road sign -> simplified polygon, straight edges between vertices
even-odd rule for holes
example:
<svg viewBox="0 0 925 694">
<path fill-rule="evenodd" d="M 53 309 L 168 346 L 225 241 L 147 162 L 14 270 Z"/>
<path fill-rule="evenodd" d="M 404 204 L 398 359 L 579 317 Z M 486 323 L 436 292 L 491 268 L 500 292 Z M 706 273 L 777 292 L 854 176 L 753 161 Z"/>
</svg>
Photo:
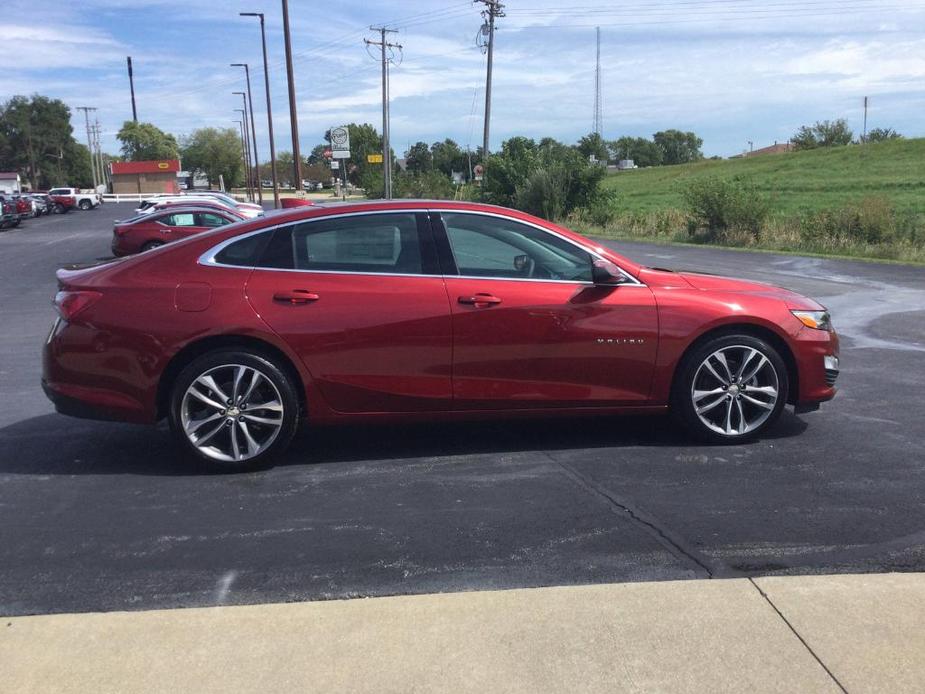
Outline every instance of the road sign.
<svg viewBox="0 0 925 694">
<path fill-rule="evenodd" d="M 338 170 L 340 167 L 340 163 L 336 159 L 330 162 L 330 166 L 331 170 Z"/>
<path fill-rule="evenodd" d="M 373 164 L 379 164 L 383 163 L 383 154 L 368 154 L 367 159 L 368 163 Z"/>
<path fill-rule="evenodd" d="M 331 159 L 332 157 L 332 153 L 331 149 L 325 149 L 323 152 L 323 157 L 327 159 Z"/>
<path fill-rule="evenodd" d="M 473 169 L 475 176 L 479 176 L 483 175 L 484 171 L 484 167 L 480 164 L 476 164 Z"/>
<path fill-rule="evenodd" d="M 340 126 L 331 129 L 330 133 L 331 137 L 331 149 L 332 157 L 336 159 L 345 159 L 350 157 L 350 146 L 349 131 L 346 126 Z"/>
</svg>

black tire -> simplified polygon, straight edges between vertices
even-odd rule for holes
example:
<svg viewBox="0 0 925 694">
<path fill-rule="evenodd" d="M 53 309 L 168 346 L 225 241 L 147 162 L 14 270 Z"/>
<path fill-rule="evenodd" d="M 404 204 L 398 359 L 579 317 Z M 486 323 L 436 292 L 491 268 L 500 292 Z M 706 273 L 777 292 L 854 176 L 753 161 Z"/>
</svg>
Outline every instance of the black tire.
<svg viewBox="0 0 925 694">
<path fill-rule="evenodd" d="M 786 404 L 788 396 L 789 375 L 785 361 L 773 346 L 760 338 L 745 334 L 728 334 L 710 340 L 696 347 L 685 355 L 676 373 L 672 390 L 671 413 L 690 434 L 706 443 L 724 445 L 740 443 L 755 439 L 774 425 Z M 736 374 L 742 361 L 749 361 L 743 376 L 747 376 L 756 363 L 762 364 L 758 373 L 745 384 L 745 379 L 737 380 Z M 708 358 L 718 374 L 729 375 L 729 385 L 724 386 L 722 380 L 716 378 L 705 363 Z M 770 394 L 755 391 L 769 388 L 776 389 L 776 398 L 771 408 Z M 701 411 L 698 415 L 694 392 L 695 377 L 701 389 L 697 389 Z M 728 364 L 728 374 L 714 355 L 721 353 Z M 720 420 L 712 422 L 712 427 L 702 419 L 713 420 L 718 416 Z M 755 424 L 752 429 L 748 419 L 752 414 Z M 751 350 L 766 358 L 763 363 Z M 752 403 L 757 401 L 765 403 L 762 407 Z M 735 362 L 736 354 L 743 356 Z"/>
<path fill-rule="evenodd" d="M 84 199 L 79 202 L 79 208 L 85 211 L 90 210 L 93 206 L 91 200 Z"/>
<path fill-rule="evenodd" d="M 174 381 L 170 390 L 168 420 L 174 439 L 186 457 L 209 470 L 219 472 L 241 472 L 268 467 L 277 456 L 287 448 L 298 428 L 301 418 L 300 403 L 295 384 L 282 366 L 266 355 L 245 349 L 218 349 L 197 358 L 183 369 Z M 204 451 L 191 441 L 184 428 L 184 399 L 191 385 L 204 375 L 211 374 L 225 395 L 233 394 L 233 384 L 221 380 L 225 370 L 233 371 L 239 366 L 255 371 L 272 384 L 272 389 L 261 381 L 261 389 L 279 396 L 282 408 L 278 429 L 265 448 L 255 455 L 238 460 L 218 459 L 215 452 L 230 445 L 230 437 L 235 436 L 240 443 L 243 435 L 236 424 L 247 417 L 246 402 L 235 404 L 235 410 L 239 404 L 245 405 L 235 414 L 219 413 L 217 423 L 224 426 L 215 437 L 216 442 L 215 451 Z M 261 440 L 261 431 L 251 429 L 254 439 Z M 214 392 L 208 391 L 209 398 L 217 401 L 218 397 Z M 214 410 L 204 406 L 207 413 Z M 261 427 L 252 422 L 251 427 Z M 220 404 L 228 405 L 226 400 Z"/>
<path fill-rule="evenodd" d="M 165 245 L 164 242 L 158 241 L 150 241 L 146 243 L 141 247 L 141 252 L 146 252 Z"/>
<path fill-rule="evenodd" d="M 56 203 L 53 208 L 54 215 L 55 214 L 62 214 L 66 213 L 67 209 L 61 204 L 60 203 Z"/>
<path fill-rule="evenodd" d="M 19 226 L 22 220 L 20 219 L 22 218 L 17 218 L 12 222 L 11 226 L 14 227 L 14 228 Z"/>
</svg>

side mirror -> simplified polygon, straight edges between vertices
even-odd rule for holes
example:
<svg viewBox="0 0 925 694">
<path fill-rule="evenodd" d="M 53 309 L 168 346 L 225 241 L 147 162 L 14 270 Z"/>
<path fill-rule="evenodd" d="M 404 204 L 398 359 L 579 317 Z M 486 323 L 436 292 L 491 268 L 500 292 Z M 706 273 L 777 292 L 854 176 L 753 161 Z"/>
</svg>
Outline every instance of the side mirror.
<svg viewBox="0 0 925 694">
<path fill-rule="evenodd" d="M 613 262 L 601 259 L 592 262 L 592 280 L 594 284 L 607 285 L 618 285 L 626 282 L 626 277 Z"/>
</svg>

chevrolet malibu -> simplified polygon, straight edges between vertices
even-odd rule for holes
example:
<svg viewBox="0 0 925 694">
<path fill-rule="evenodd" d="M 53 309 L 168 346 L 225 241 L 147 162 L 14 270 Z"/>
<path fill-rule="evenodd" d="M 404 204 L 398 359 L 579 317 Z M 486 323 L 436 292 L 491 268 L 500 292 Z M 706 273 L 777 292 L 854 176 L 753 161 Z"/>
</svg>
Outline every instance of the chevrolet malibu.
<svg viewBox="0 0 925 694">
<path fill-rule="evenodd" d="M 115 256 L 123 256 L 147 251 L 192 235 L 237 222 L 245 219 L 240 214 L 219 206 L 210 206 L 206 204 L 196 204 L 189 206 L 168 206 L 149 214 L 138 215 L 123 221 L 117 221 L 114 226 L 111 250 Z"/>
<path fill-rule="evenodd" d="M 59 412 L 76 416 L 152 424 L 166 417 L 178 446 L 191 458 L 225 470 L 264 466 L 288 446 L 299 424 L 323 425 L 341 422 L 670 412 L 692 434 L 712 444 L 738 443 L 760 436 L 772 426 L 787 403 L 802 413 L 835 396 L 839 342 L 824 306 L 790 291 L 748 281 L 644 267 L 567 229 L 514 210 L 465 202 L 396 201 L 302 208 L 209 231 L 144 254 L 93 267 L 58 271 L 57 318 L 44 346 L 43 388 Z"/>
</svg>

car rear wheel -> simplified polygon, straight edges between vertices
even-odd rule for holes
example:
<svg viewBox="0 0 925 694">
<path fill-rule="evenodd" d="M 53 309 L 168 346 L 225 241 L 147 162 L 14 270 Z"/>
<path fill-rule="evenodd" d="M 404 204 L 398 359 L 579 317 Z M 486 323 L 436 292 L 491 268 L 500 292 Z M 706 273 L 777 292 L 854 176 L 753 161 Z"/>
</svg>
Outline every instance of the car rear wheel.
<svg viewBox="0 0 925 694">
<path fill-rule="evenodd" d="M 299 399 L 292 381 L 280 366 L 258 353 L 235 350 L 218 350 L 196 359 L 181 372 L 171 388 L 169 422 L 174 436 L 185 452 L 193 459 L 215 471 L 243 471 L 264 467 L 288 446 L 298 426 L 300 413 Z"/>
<path fill-rule="evenodd" d="M 85 199 L 80 201 L 79 206 L 80 209 L 86 211 L 86 210 L 90 210 L 92 206 L 92 204 L 90 200 Z"/>
<path fill-rule="evenodd" d="M 158 241 L 150 241 L 146 243 L 141 247 L 141 252 L 146 252 L 165 245 L 164 242 Z"/>
<path fill-rule="evenodd" d="M 57 202 L 54 206 L 53 211 L 56 214 L 62 214 L 66 212 L 66 208 L 61 204 Z"/>
<path fill-rule="evenodd" d="M 719 444 L 739 443 L 755 438 L 772 426 L 779 417 L 787 401 L 789 380 L 786 365 L 779 353 L 765 341 L 749 335 L 728 335 L 711 340 L 697 348 L 682 361 L 673 389 L 672 411 L 690 433 L 707 442 Z"/>
</svg>

